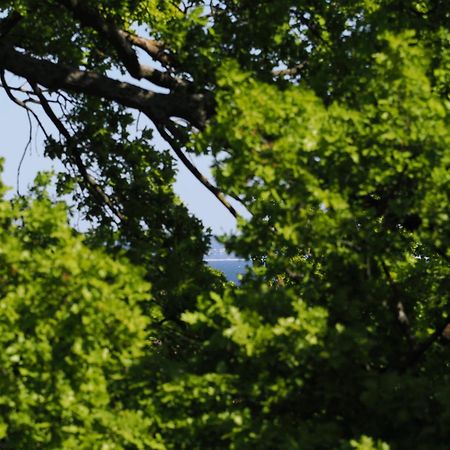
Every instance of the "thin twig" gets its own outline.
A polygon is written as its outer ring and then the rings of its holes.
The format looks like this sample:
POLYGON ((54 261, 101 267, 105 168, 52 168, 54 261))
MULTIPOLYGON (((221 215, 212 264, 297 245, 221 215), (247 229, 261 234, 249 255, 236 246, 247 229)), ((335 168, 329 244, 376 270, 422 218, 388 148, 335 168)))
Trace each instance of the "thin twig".
POLYGON ((49 136, 44 127, 42 123, 36 113, 23 101, 17 98, 13 95, 9 86, 6 80, 4 70, 0 70, 0 75, 1 85, 5 91, 8 97, 12 101, 26 111, 27 116, 29 124, 29 137, 23 152, 20 159, 17 170, 16 187, 17 194, 20 196, 20 176, 21 170, 26 154, 27 150, 29 149, 32 142, 33 126, 31 118, 31 114, 37 122, 39 128, 42 130, 46 138, 49 139, 49 136))
MULTIPOLYGON (((113 202, 93 177, 88 172, 79 154, 75 151, 70 151, 70 155, 78 169, 86 184, 91 191, 98 200, 108 206, 112 213, 117 216, 120 220, 124 220, 125 216, 121 213, 113 202)), ((40 88, 35 83, 29 82, 38 97, 45 112, 62 136, 64 137, 69 148, 71 145, 72 137, 59 118, 55 114, 48 103, 47 100, 40 90, 40 88)))
POLYGON ((26 153, 32 142, 32 133, 33 129, 30 114, 28 110, 26 110, 28 120, 29 124, 29 137, 26 145, 23 151, 17 170, 16 186, 16 190, 18 195, 21 196, 20 191, 20 175, 21 169, 26 153))
POLYGON ((50 138, 43 125, 36 113, 30 108, 29 108, 25 102, 19 99, 13 95, 9 86, 5 78, 4 70, 0 70, 0 76, 1 84, 10 100, 22 108, 24 108, 28 113, 32 114, 38 125, 41 128, 47 140, 50 138))

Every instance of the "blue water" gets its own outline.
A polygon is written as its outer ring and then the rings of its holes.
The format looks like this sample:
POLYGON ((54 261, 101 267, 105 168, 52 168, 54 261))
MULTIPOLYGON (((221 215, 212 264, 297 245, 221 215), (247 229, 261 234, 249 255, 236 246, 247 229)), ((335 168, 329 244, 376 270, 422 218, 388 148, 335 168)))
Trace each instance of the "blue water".
POLYGON ((207 259, 206 262, 212 267, 223 272, 227 279, 234 282, 238 284, 239 280, 238 275, 245 273, 246 268, 250 263, 247 261, 239 259, 222 259, 218 258, 216 259, 207 259))

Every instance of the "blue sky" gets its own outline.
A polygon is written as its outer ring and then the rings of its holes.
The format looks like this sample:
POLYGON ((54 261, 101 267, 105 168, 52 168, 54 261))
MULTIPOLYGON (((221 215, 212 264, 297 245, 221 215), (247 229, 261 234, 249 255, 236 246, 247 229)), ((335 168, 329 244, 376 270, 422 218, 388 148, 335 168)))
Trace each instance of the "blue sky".
MULTIPOLYGON (((32 182, 37 172, 41 170, 63 170, 61 165, 43 156, 43 137, 41 132, 36 133, 37 128, 34 123, 31 147, 26 152, 22 163, 19 178, 17 174, 19 164, 29 137, 29 126, 26 112, 21 108, 10 101, 2 89, 0 89, 0 157, 5 158, 4 169, 2 176, 3 182, 15 191, 17 187, 17 179, 19 179, 20 192, 25 193, 28 185, 32 182)), ((206 188, 205 188, 186 170, 182 164, 178 164, 178 176, 175 188, 178 194, 189 208, 191 212, 201 219, 206 226, 211 228, 214 234, 235 231, 235 220, 231 215, 206 188)), ((205 173, 209 173, 208 166, 209 160, 205 157, 196 161, 196 165, 205 173)), ((12 82, 15 78, 8 77, 12 82)), ((49 123, 49 130, 53 130, 49 123)))

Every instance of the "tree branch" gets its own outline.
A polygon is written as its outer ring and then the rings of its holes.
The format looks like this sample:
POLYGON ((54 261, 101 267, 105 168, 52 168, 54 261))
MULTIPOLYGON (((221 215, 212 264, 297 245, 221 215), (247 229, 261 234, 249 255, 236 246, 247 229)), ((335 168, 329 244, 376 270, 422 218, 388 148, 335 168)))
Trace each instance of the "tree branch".
POLYGON ((71 92, 89 95, 114 101, 121 105, 142 111, 155 123, 164 123, 172 116, 183 118, 199 129, 203 129, 212 107, 208 107, 205 97, 201 94, 190 94, 186 92, 176 92, 166 95, 153 92, 126 82, 119 81, 93 72, 84 71, 68 66, 32 57, 19 52, 4 42, 0 42, 0 67, 52 90, 63 90, 71 92))
POLYGON ((414 346, 414 339, 413 335, 411 331, 411 326, 403 304, 401 300, 400 301, 401 295, 397 285, 393 279, 389 270, 385 262, 381 260, 381 265, 384 273, 388 281, 390 287, 392 291, 392 296, 390 302, 393 313, 396 321, 402 330, 403 334, 406 337, 411 350, 414 346))
POLYGON ((4 37, 19 23, 22 18, 21 14, 15 11, 13 11, 10 15, 0 21, 0 39, 4 37))
POLYGON ((129 42, 145 51, 150 57, 159 62, 164 66, 173 66, 174 64, 173 58, 167 53, 164 51, 164 47, 162 43, 158 41, 151 39, 147 39, 133 34, 125 31, 119 31, 129 42))
POLYGON ((274 76, 295 76, 299 74, 302 69, 306 66, 306 61, 292 67, 283 69, 275 70, 271 71, 274 76))
POLYGON ((35 83, 31 82, 31 85, 36 95, 39 99, 44 110, 44 111, 60 133, 64 138, 69 148, 69 155, 77 167, 87 187, 98 200, 109 208, 113 214, 117 216, 120 220, 124 220, 125 218, 111 199, 104 191, 94 178, 88 172, 79 154, 75 151, 73 151, 71 145, 72 137, 61 121, 53 111, 44 95, 42 93, 40 89, 35 83))
POLYGON ((32 115, 36 121, 39 127, 43 132, 47 140, 49 137, 42 123, 36 113, 23 101, 17 98, 12 94, 11 89, 5 79, 4 70, 0 69, 0 74, 1 86, 4 88, 5 92, 9 99, 19 106, 27 111, 27 113, 32 115))
MULTIPOLYGON (((0 69, 5 69, 19 76, 26 78, 31 84, 44 86, 50 90, 64 90, 68 92, 83 94, 114 101, 123 106, 139 110, 147 115, 171 146, 181 161, 187 168, 226 208, 234 217, 238 217, 236 210, 228 201, 223 193, 206 178, 189 160, 179 146, 179 143, 166 132, 165 127, 170 127, 171 117, 179 117, 185 119, 194 127, 198 129, 203 129, 209 116, 213 113, 213 105, 204 95, 184 92, 177 92, 167 95, 155 93, 129 83, 115 80, 103 75, 70 67, 62 64, 58 64, 26 55, 16 50, 7 42, 0 42, 0 69)), ((93 182, 89 178, 89 174, 83 174, 83 165, 81 160, 75 160, 80 172, 87 183, 92 186, 93 182)), ((62 129, 51 113, 50 118, 60 131, 63 136, 62 129)), ((94 185, 97 197, 103 196, 94 185)), ((108 200, 103 197, 103 203, 108 204, 108 200)), ((42 102, 43 107, 49 103, 42 102)), ((50 114, 49 108, 45 113, 50 114)), ((174 132, 173 125, 170 132, 174 132)))
POLYGON ((405 370, 412 367, 418 363, 423 356, 440 337, 446 335, 446 331, 450 323, 450 316, 447 316, 442 323, 435 327, 435 331, 413 351, 403 368, 405 370))
MULTIPOLYGON (((162 137, 170 144, 175 153, 185 166, 194 176, 202 184, 216 197, 235 218, 239 218, 239 215, 233 206, 228 201, 223 193, 207 179, 187 157, 182 150, 181 147, 176 140, 169 135, 163 126, 157 125, 157 128, 162 137)), ((170 127, 170 124, 168 127, 171 133, 175 133, 174 127, 170 127)))
POLYGON ((174 78, 167 72, 161 72, 148 66, 140 64, 138 57, 130 42, 127 38, 127 34, 123 32, 115 25, 113 21, 105 18, 97 11, 86 6, 86 4, 78 0, 59 0, 59 3, 69 10, 80 23, 83 27, 90 27, 94 29, 110 43, 116 51, 119 58, 132 77, 138 79, 144 78, 151 82, 167 88, 174 88, 180 85, 180 81, 174 78))

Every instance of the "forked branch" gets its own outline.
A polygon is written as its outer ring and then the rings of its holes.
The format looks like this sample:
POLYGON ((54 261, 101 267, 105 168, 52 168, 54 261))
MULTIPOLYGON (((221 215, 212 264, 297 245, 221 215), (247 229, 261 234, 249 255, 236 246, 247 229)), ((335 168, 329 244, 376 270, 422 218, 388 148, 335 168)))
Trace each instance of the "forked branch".
POLYGON ((435 331, 424 341, 416 347, 416 348, 411 354, 403 368, 404 371, 416 365, 437 340, 448 333, 446 333, 450 324, 450 318, 448 315, 439 325, 435 327, 435 331))
MULTIPOLYGON (((93 28, 96 31, 106 40, 110 43, 115 50, 120 60, 133 78, 140 79, 144 78, 153 83, 166 88, 175 88, 182 82, 172 77, 169 72, 162 72, 151 67, 141 64, 135 51, 132 45, 133 41, 128 38, 128 34, 124 32, 110 19, 104 18, 98 10, 87 6, 84 2, 77 0, 59 0, 59 3, 69 10, 82 26, 93 28)), ((151 56, 159 57, 159 51, 151 53, 151 56)))
POLYGON ((124 221, 125 217, 120 211, 111 199, 93 177, 88 172, 80 156, 75 149, 75 152, 71 145, 72 137, 60 119, 56 115, 50 106, 47 100, 36 83, 30 83, 36 95, 39 99, 44 111, 60 133, 64 138, 69 149, 69 156, 77 167, 88 189, 100 203, 106 205, 115 216, 124 221))

